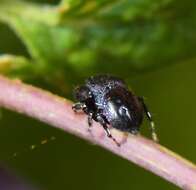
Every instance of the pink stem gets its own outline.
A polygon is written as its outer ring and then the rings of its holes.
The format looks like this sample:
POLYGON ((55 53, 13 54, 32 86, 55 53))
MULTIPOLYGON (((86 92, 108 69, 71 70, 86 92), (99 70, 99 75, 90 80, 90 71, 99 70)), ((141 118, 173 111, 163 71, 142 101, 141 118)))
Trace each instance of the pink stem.
MULTIPOLYGON (((163 147, 139 135, 135 136, 130 134, 126 142, 119 147, 110 139, 103 135, 103 129, 95 121, 90 134, 87 128, 87 117, 83 114, 77 114, 72 111, 72 102, 35 87, 21 83, 20 81, 12 80, 6 78, 0 75, 0 106, 16 111, 37 119, 53 126, 59 128, 89 141, 95 144, 97 144, 126 159, 158 175, 183 189, 190 190, 196 190, 196 166, 178 155, 163 147)), ((123 133, 112 128, 112 133, 119 142, 123 140, 123 133)))

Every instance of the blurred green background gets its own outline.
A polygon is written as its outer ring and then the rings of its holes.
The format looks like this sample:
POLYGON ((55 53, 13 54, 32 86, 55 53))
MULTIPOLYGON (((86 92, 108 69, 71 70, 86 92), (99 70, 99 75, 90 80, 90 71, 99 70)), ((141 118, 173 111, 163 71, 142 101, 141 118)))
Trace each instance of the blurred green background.
MULTIPOLYGON (((43 88, 73 100, 72 91, 75 85, 81 83, 88 76, 99 73, 110 73, 122 77, 138 95, 144 96, 153 114, 161 144, 196 163, 195 139, 196 129, 195 125, 196 121, 196 87, 195 83, 196 79, 196 4, 194 0, 183 1, 179 0, 130 0, 126 1, 96 0, 89 1, 85 0, 64 0, 60 1, 48 0, 27 1, 17 0, 0 0, 0 73, 13 78, 19 78, 26 82, 43 88)), ((106 190, 111 189, 115 190, 124 189, 164 189, 173 190, 178 188, 154 175, 96 146, 25 116, 1 109, 0 158, 2 164, 13 169, 15 173, 41 189, 51 190, 58 189, 99 189, 106 190), (51 142, 32 151, 29 148, 31 144, 38 144, 42 139, 55 136, 56 140, 51 142), (14 152, 19 152, 16 158, 12 156, 14 152)), ((150 137, 146 120, 141 130, 144 135, 150 137)))

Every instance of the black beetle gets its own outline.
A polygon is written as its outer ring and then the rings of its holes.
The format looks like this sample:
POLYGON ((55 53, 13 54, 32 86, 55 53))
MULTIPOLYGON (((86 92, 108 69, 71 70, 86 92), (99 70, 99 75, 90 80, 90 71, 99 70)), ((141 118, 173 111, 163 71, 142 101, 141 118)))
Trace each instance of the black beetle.
POLYGON ((152 137, 154 141, 158 141, 158 139, 155 130, 154 123, 152 119, 151 115, 146 106, 142 97, 138 97, 131 91, 128 88, 124 81, 116 77, 109 75, 98 75, 90 77, 86 80, 84 85, 77 87, 74 92, 75 99, 80 102, 74 104, 72 108, 74 111, 83 110, 88 116, 88 120, 89 128, 92 124, 92 120, 99 122, 103 127, 108 137, 112 138, 118 146, 119 144, 111 134, 108 125, 121 131, 128 132, 133 134, 137 134, 143 119, 144 112, 150 122, 151 126, 152 137))

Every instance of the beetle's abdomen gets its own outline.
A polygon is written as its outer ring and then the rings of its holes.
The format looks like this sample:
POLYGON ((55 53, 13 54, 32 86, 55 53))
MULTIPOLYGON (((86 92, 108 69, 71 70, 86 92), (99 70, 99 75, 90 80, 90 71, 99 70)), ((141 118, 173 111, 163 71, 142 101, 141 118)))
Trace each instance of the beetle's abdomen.
POLYGON ((139 127, 143 119, 143 108, 140 102, 136 96, 126 89, 122 88, 117 88, 112 90, 106 94, 105 100, 104 115, 105 115, 107 120, 111 125, 111 126, 120 130, 130 132, 134 132, 139 130, 139 127))

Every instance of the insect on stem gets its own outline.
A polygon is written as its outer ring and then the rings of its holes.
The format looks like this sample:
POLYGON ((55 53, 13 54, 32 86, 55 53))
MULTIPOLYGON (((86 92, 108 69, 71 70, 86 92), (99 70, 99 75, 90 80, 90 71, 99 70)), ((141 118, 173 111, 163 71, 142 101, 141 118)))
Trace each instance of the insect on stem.
POLYGON ((109 75, 95 75, 97 76, 92 76, 85 80, 84 84, 76 88, 74 92, 74 96, 77 101, 72 107, 74 112, 82 110, 86 114, 88 115, 88 123, 90 127, 93 120, 101 124, 106 132, 107 136, 115 142, 117 146, 121 146, 116 140, 110 133, 108 126, 109 125, 112 127, 122 131, 134 134, 138 133, 144 117, 144 113, 148 119, 151 129, 152 139, 156 142, 158 142, 158 138, 155 131, 155 128, 150 111, 145 103, 144 98, 139 96, 135 95, 133 91, 128 89, 127 84, 121 79, 117 77, 109 75))

